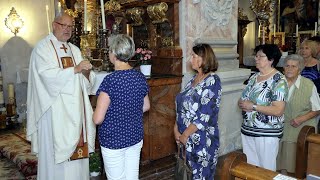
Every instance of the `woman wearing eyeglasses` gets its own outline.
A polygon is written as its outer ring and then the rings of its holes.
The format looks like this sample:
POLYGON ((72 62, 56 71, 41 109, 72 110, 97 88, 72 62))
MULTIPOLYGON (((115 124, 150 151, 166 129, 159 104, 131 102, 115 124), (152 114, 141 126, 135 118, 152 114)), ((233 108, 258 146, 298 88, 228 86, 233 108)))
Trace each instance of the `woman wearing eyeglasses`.
POLYGON ((188 164, 191 168, 193 173, 193 179, 200 179, 213 180, 218 156, 219 142, 218 116, 221 98, 221 84, 219 76, 215 72, 218 68, 218 63, 212 48, 207 44, 200 44, 192 47, 191 67, 197 72, 187 84, 181 92, 176 98, 176 114, 177 116, 174 128, 174 135, 177 143, 185 145, 186 151, 186 157, 188 164))
POLYGON ((274 68, 279 61, 281 54, 278 46, 271 44, 266 44, 262 45, 258 45, 254 50, 256 54, 255 59, 257 68, 260 72, 256 73, 250 77, 248 83, 242 93, 241 97, 237 103, 242 111, 243 119, 243 123, 241 128, 241 132, 243 151, 246 154, 248 163, 274 171, 276 170, 276 158, 278 153, 279 141, 283 134, 283 127, 285 103, 288 92, 288 86, 284 75, 274 68))

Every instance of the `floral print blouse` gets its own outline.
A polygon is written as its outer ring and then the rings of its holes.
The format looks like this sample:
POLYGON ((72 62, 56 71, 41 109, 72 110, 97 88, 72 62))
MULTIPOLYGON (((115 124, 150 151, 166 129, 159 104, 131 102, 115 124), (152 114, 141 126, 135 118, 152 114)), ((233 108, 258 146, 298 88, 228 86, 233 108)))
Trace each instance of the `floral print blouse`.
MULTIPOLYGON (((284 75, 278 72, 271 77, 266 80, 259 82, 257 82, 258 73, 254 74, 249 80, 247 85, 242 93, 242 100, 249 100, 258 105, 263 106, 269 106, 274 101, 286 101, 288 94, 288 85, 284 75)), ((247 112, 242 111, 243 118, 244 120, 241 129, 242 134, 249 136, 260 137, 262 136, 267 137, 282 137, 283 133, 283 127, 284 115, 280 116, 276 116, 266 115, 260 112, 255 111, 247 112)))
POLYGON ((178 129, 181 135, 190 124, 194 124, 198 129, 195 133, 191 134, 188 139, 186 145, 186 156, 189 164, 193 171, 193 179, 204 179, 206 180, 213 179, 218 157, 219 145, 218 115, 221 99, 221 84, 220 79, 216 74, 212 73, 201 82, 193 87, 192 84, 194 80, 195 76, 188 82, 180 94, 178 94, 176 98, 177 120, 178 129))

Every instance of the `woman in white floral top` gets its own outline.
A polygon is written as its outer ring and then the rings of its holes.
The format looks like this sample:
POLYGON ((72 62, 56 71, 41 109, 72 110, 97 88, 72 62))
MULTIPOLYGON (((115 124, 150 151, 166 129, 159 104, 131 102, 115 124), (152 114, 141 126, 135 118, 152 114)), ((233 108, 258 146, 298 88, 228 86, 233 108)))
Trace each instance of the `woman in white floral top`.
POLYGON ((244 120, 241 128, 241 132, 243 151, 246 154, 248 163, 274 171, 276 170, 276 158, 278 153, 279 143, 279 138, 281 138, 283 134, 283 126, 285 105, 288 93, 288 86, 284 75, 274 68, 277 64, 281 56, 281 52, 277 46, 273 44, 258 45, 254 50, 256 54, 255 59, 257 68, 260 72, 256 73, 250 77, 247 85, 243 91, 241 98, 239 100, 238 104, 242 112, 243 118, 244 120))

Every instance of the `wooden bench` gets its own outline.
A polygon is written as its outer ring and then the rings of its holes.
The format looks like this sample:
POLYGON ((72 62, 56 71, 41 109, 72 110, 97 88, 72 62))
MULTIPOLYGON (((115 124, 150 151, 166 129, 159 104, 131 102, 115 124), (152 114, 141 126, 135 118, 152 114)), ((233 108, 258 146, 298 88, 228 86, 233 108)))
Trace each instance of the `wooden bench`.
POLYGON ((222 168, 219 173, 220 180, 233 180, 237 179, 256 180, 271 180, 275 177, 280 174, 280 173, 269 170, 256 166, 247 163, 246 160, 246 156, 244 153, 237 151, 233 151, 227 155, 223 162, 222 168))
POLYGON ((306 178, 307 173, 308 174, 312 174, 318 176, 320 176, 320 144, 320 136, 319 134, 315 134, 315 128, 311 126, 306 126, 301 129, 301 130, 299 134, 297 143, 296 162, 296 177, 299 178, 306 178))

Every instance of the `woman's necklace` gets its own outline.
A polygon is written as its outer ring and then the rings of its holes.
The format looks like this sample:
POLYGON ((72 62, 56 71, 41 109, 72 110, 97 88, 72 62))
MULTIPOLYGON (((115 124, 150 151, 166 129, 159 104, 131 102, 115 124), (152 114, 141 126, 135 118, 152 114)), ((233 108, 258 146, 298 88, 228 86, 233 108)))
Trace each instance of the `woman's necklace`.
POLYGON ((274 68, 268 73, 263 75, 262 76, 260 71, 259 76, 263 77, 266 76, 270 75, 274 70, 274 68))
POLYGON ((199 83, 205 78, 207 74, 199 75, 198 73, 198 75, 195 79, 193 83, 193 86, 197 85, 199 83))

